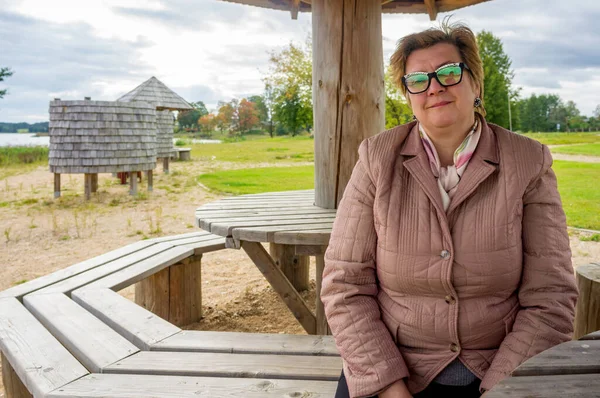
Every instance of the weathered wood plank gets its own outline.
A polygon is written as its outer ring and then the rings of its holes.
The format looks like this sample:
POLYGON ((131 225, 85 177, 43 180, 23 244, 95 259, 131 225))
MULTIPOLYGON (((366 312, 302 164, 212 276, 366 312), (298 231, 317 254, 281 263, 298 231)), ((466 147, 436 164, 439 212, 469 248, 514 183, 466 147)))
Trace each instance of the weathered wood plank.
POLYGON ((170 266, 177 263, 186 258, 194 255, 194 250, 186 247, 172 247, 162 252, 158 253, 153 256, 137 262, 130 266, 126 267, 93 282, 85 284, 90 288, 109 288, 113 290, 118 291, 137 282, 170 266))
POLYGON ((0 348, 23 383, 35 397, 41 397, 48 392, 52 391, 89 373, 88 372, 16 298, 5 298, 0 301, 0 348))
POLYGON ((25 283, 0 292, 0 298, 5 297, 16 297, 20 299, 23 296, 53 284, 80 274, 113 261, 117 260, 154 245, 153 241, 139 241, 98 256, 73 265, 58 271, 40 277, 25 283))
POLYGON ((36 317, 90 372, 99 373, 106 367, 139 351, 134 345, 73 301, 63 294, 50 294, 46 295, 30 295, 24 297, 24 304, 36 317))
POLYGON ((579 340, 600 340, 600 331, 596 331, 596 332, 591 333, 581 337, 579 340))
POLYGON ((335 394, 337 382, 323 381, 276 380, 233 378, 185 377, 179 376, 156 376, 105 374, 95 374, 83 378, 49 394, 46 398, 98 398, 102 397, 121 398, 195 398, 199 397, 214 398, 231 398, 236 397, 245 398, 294 397, 329 398, 335 394))
POLYGON ((272 259, 260 243, 250 242, 243 242, 242 247, 271 285, 284 301, 295 317, 309 334, 316 334, 316 319, 302 298, 282 272, 275 264, 272 259))
POLYGON ((73 292, 72 296, 75 301, 111 327, 139 348, 147 351, 151 345, 181 331, 181 329, 162 319, 109 289, 88 289, 84 288, 73 292))
POLYGON ((293 228, 287 231, 275 232, 273 239, 275 243, 295 245, 328 245, 329 243, 331 233, 331 229, 315 230, 308 230, 300 231, 293 228))
POLYGON ((269 192, 253 194, 248 194, 239 196, 227 197, 221 200, 234 200, 242 198, 267 198, 276 197, 274 198, 283 197, 307 197, 314 198, 314 190, 297 190, 293 191, 283 191, 269 192))
POLYGON ((275 233, 290 230, 292 227, 294 231, 311 230, 331 230, 333 225, 333 221, 329 221, 331 222, 289 226, 290 225, 273 226, 251 227, 244 227, 234 228, 232 236, 235 238, 241 240, 246 240, 260 242, 273 242, 275 233))
POLYGON ((342 367, 342 361, 340 357, 326 356, 302 356, 218 353, 144 351, 119 361, 105 369, 104 373, 114 373, 185 376, 262 378, 309 380, 327 380, 334 381, 338 380, 342 367))
POLYGON ((245 228, 263 226, 274 226, 281 225, 290 226, 290 230, 294 230, 293 226, 299 225, 310 224, 317 222, 323 222, 332 221, 336 218, 333 216, 328 216, 316 220, 314 219, 304 219, 284 220, 278 219, 267 221, 247 221, 229 222, 225 223, 221 222, 217 223, 212 223, 210 227, 210 232, 223 236, 231 236, 233 229, 243 227, 245 228))
POLYGON ((600 389, 600 377, 596 374, 583 374, 581 375, 564 375, 542 376, 514 377, 510 377, 503 380, 485 394, 485 398, 583 398, 598 397, 600 389))
MULTIPOLYGON (((196 216, 199 217, 205 216, 220 217, 229 217, 233 215, 243 216, 250 215, 269 215, 273 214, 273 209, 256 209, 255 210, 249 209, 214 210, 210 209, 201 210, 201 209, 196 210, 196 216)), ((327 209, 322 209, 311 205, 309 206, 300 205, 294 208, 277 209, 277 214, 319 214, 326 213, 335 214, 335 210, 327 209)))
POLYGON ((513 371, 512 376, 527 376, 550 375, 600 373, 600 341, 572 341, 564 343, 549 349, 533 357, 526 361, 513 371))
POLYGON ((244 223, 250 225, 256 222, 262 222, 277 221, 281 224, 285 224, 289 221, 293 223, 297 220, 313 220, 313 222, 319 222, 322 220, 333 220, 336 216, 328 213, 314 214, 292 214, 284 215, 277 213, 273 213, 270 215, 248 216, 240 217, 238 215, 227 217, 223 217, 213 218, 209 216, 200 219, 199 224, 202 229, 210 230, 212 224, 234 224, 244 223))
POLYGON ((149 350, 158 351, 181 351, 234 353, 247 354, 245 353, 280 355, 309 355, 340 356, 332 336, 298 335, 252 333, 200 331, 182 331, 151 346, 149 350))
POLYGON ((56 283, 52 285, 34 292, 33 294, 62 293, 70 294, 71 291, 91 283, 106 276, 144 260, 155 256, 162 252, 170 249, 174 246, 168 243, 160 243, 150 246, 144 250, 138 251, 115 260, 104 264, 100 267, 96 267, 84 273, 82 273, 56 283))

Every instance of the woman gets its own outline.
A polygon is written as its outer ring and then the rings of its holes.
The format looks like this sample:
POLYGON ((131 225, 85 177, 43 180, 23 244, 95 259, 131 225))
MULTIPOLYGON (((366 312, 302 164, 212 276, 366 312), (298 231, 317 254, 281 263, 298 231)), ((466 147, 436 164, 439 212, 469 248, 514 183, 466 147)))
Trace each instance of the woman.
POLYGON ((548 147, 484 121, 483 70, 473 31, 462 25, 444 25, 439 29, 432 29, 402 38, 390 61, 393 73, 417 120, 374 136, 361 143, 358 161, 340 204, 326 255, 321 295, 326 314, 344 365, 336 397, 427 397, 444 396, 478 397, 510 374, 518 365, 538 353, 570 339, 577 296, 566 225, 548 147))

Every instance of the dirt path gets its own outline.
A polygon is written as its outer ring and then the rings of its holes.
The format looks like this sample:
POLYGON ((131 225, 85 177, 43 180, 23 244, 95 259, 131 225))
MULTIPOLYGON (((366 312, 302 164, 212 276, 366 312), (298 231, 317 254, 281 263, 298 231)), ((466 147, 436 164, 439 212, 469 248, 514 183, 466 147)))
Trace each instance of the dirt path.
POLYGON ((553 152, 551 157, 555 160, 573 161, 577 162, 594 163, 600 163, 600 157, 593 156, 579 155, 575 155, 559 153, 555 153, 553 152))
MULTIPOLYGON (((194 177, 204 170, 215 168, 215 163, 198 161, 181 163, 173 162, 170 176, 156 170, 153 193, 147 195, 144 183, 140 188, 140 195, 135 198, 127 194, 128 187, 119 185, 117 179, 108 174, 99 175, 99 191, 89 203, 83 200, 83 175, 63 175, 63 197, 57 201, 52 198, 53 176, 43 167, 32 172, 0 180, 0 290, 28 281, 89 258, 144 238, 184 233, 197 230, 194 224, 194 210, 200 205, 221 197, 207 191, 197 183, 194 177)), ((189 325, 187 329, 302 334, 302 329, 257 269, 242 251, 228 250, 204 255, 202 274, 204 317, 199 323, 189 325)), ((600 243, 580 241, 575 233, 571 238, 574 264, 579 265, 600 259, 600 243)), ((314 306, 314 263, 311 269, 312 290, 304 293, 307 304, 314 306)), ((133 298, 133 287, 120 292, 126 297, 133 298)), ((227 164, 227 168, 245 168, 249 165, 227 164)), ((0 383, 0 398, 3 389, 0 383)))

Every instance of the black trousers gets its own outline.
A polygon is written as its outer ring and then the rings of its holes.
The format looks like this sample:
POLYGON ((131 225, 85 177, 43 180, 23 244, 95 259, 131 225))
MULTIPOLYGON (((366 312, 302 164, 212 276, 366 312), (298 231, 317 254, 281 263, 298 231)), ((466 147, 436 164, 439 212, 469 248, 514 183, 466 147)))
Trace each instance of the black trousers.
MULTIPOLYGON (((482 395, 479 392, 479 387, 481 380, 477 379, 476 381, 466 386, 452 386, 444 385, 433 382, 424 390, 414 395, 413 398, 444 398, 448 397, 473 398, 478 398, 482 395)), ((343 372, 340 376, 336 392, 335 398, 350 398, 346 379, 343 372)), ((374 396, 370 398, 378 398, 374 396)))

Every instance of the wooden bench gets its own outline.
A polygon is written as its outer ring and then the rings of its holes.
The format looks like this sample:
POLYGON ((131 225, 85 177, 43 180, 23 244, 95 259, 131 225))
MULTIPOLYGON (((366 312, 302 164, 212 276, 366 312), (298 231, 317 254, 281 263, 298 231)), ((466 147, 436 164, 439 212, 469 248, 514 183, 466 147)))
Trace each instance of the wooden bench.
POLYGON ((181 161, 187 161, 191 160, 191 148, 176 148, 176 149, 178 156, 178 160, 181 161))
POLYGON ((331 336, 301 336, 193 331, 183 331, 177 326, 201 315, 200 259, 203 253, 224 249, 225 239, 205 231, 137 242, 4 291, 0 293, 0 343, 3 377, 7 397, 96 397, 193 396, 222 397, 234 395, 248 397, 293 396, 333 396, 341 369, 341 361, 331 336), (152 309, 153 313, 115 292, 136 283, 136 300, 152 309), (168 303, 164 310, 159 308, 162 301, 168 303))

